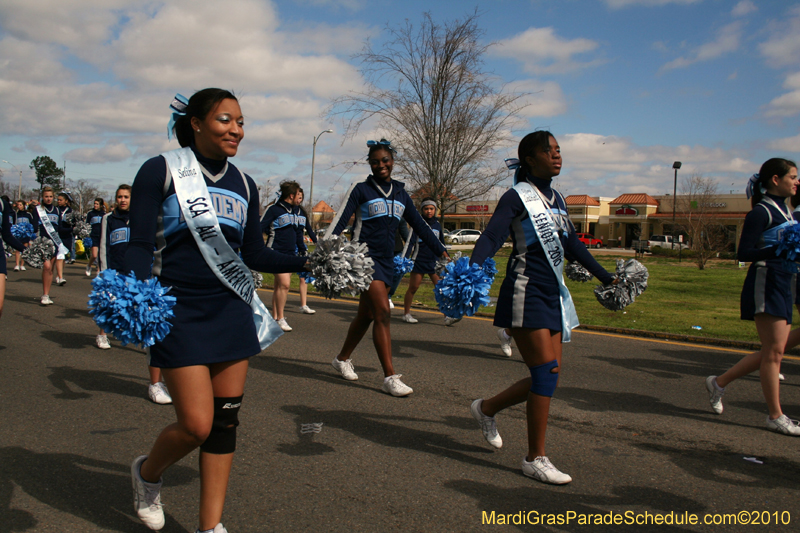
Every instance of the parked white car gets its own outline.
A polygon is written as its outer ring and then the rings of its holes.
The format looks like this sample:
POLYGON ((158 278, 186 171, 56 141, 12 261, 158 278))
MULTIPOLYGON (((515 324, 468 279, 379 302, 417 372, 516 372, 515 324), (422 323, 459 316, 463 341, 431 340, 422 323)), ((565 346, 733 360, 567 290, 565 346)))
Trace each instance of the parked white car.
POLYGON ((445 238, 448 239, 451 244, 455 244, 472 243, 476 242, 481 235, 480 231, 472 229, 461 229, 453 232, 445 238))

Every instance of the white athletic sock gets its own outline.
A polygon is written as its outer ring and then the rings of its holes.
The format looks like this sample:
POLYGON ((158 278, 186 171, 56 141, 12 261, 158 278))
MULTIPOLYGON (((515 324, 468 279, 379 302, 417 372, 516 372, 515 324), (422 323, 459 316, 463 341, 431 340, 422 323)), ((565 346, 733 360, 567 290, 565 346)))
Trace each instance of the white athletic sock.
POLYGON ((506 341, 508 341, 512 340, 512 337, 507 334, 505 329, 502 329, 502 333, 503 337, 506 341))

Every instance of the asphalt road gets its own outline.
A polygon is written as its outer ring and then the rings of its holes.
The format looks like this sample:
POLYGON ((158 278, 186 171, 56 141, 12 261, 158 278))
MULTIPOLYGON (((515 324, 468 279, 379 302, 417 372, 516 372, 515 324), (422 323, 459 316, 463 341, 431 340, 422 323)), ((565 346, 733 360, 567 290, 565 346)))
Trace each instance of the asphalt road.
MULTIPOLYGON (((494 394, 528 373, 517 352, 510 360, 501 355, 490 320, 468 319, 446 329, 439 314, 417 311, 418 325, 403 324, 396 308, 392 325, 395 366, 415 392, 409 398, 393 398, 380 391, 382 375, 369 333, 353 357, 360 381, 346 383, 329 365, 340 347, 356 303, 310 298, 315 316, 299 314, 297 294, 291 294, 286 318, 294 328, 262 355, 252 358, 239 430, 239 443, 223 522, 231 533, 278 531, 485 531, 484 519, 535 520, 543 514, 560 514, 566 525, 494 525, 493 531, 792 531, 798 523, 799 440, 765 431, 766 410, 757 378, 746 378, 729 387, 722 417, 710 412, 703 377, 722 371, 741 357, 738 351, 577 331, 565 352, 559 387, 554 398, 547 440, 548 456, 575 480, 565 487, 546 486, 522 476, 519 466, 527 448, 523 405, 497 415, 504 448, 492 450, 467 410, 473 399, 494 394), (771 522, 766 526, 675 525, 693 513, 702 522, 706 514, 745 512, 737 518, 771 522), (579 526, 580 517, 645 521, 649 512, 651 523, 579 526), (319 434, 301 434, 301 424, 323 423, 319 434), (672 525, 651 525, 657 514, 672 517, 672 525), (743 459, 755 456, 763 465, 743 459)), ((54 306, 40 307, 40 271, 10 272, 0 330, 2 421, 0 425, 0 532, 144 532, 133 514, 129 474, 130 460, 148 451, 158 432, 175 417, 171 407, 152 404, 146 398, 146 359, 141 351, 112 341, 113 348, 102 352, 93 345, 97 329, 85 308, 90 285, 80 264, 66 267, 67 285, 51 289, 54 306)), ((195 532, 199 489, 196 452, 168 470, 162 494, 167 518, 166 532, 195 532)), ((784 362, 783 407, 789 416, 800 417, 800 370, 795 359, 784 362)), ((260 293, 269 306, 270 292, 260 293)))

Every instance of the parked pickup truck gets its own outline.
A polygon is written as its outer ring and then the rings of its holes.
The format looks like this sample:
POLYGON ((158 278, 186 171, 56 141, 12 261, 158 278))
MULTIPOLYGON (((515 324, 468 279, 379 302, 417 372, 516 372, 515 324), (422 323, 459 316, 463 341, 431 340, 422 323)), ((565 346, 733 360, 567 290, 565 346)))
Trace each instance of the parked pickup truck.
POLYGON ((685 249, 689 249, 689 246, 685 243, 676 242, 673 246, 673 236, 669 235, 652 235, 649 240, 645 241, 637 240, 632 241, 631 245, 633 249, 641 251, 648 251, 652 248, 658 246, 658 247, 670 249, 671 248, 678 249, 678 247, 685 249))

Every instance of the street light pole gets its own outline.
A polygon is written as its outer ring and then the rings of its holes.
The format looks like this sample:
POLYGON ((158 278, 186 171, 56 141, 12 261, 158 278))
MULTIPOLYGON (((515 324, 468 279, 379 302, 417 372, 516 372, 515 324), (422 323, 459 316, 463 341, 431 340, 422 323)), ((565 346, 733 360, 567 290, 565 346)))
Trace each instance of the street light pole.
POLYGON ((333 129, 329 129, 323 131, 318 135, 314 137, 312 149, 312 158, 311 177, 311 181, 309 195, 309 207, 311 211, 310 215, 312 227, 314 222, 313 217, 313 197, 314 175, 315 155, 315 151, 317 142, 321 136, 325 133, 333 133, 333 129))
MULTIPOLYGON (((681 168, 682 164, 680 161, 676 161, 673 163, 674 175, 673 202, 673 228, 672 234, 673 238, 672 243, 672 247, 673 251, 676 241, 676 209, 677 199, 676 195, 677 179, 677 171, 681 168)), ((679 263, 680 261, 680 248, 679 246, 679 263)))
POLYGON ((22 174, 22 169, 20 169, 15 165, 12 164, 6 160, 1 160, 4 162, 11 165, 18 170, 19 174, 19 186, 18 191, 17 200, 21 199, 21 194, 22 174))

